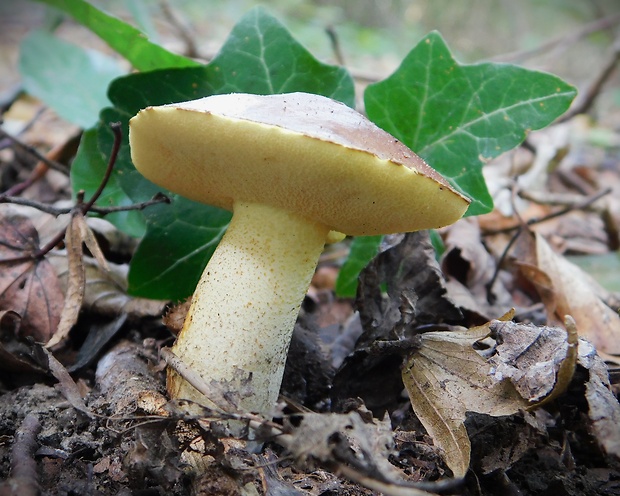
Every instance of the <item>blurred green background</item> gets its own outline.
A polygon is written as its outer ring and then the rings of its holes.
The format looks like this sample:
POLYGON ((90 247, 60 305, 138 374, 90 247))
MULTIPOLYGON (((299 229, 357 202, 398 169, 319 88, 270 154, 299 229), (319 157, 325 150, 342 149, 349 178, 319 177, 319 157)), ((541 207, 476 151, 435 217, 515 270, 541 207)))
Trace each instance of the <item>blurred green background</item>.
MULTIPOLYGON (((327 32, 331 28, 336 34, 345 64, 357 75, 380 79, 392 72, 405 55, 423 35, 432 30, 439 30, 461 62, 471 63, 482 60, 507 61, 555 73, 581 88, 600 68, 609 55, 620 21, 620 0, 614 0, 275 0, 259 2, 247 0, 167 0, 93 0, 93 4, 138 26, 153 39, 174 50, 184 51, 186 46, 179 35, 179 24, 193 37, 198 55, 207 58, 213 56, 239 17, 256 4, 262 4, 283 21, 296 37, 322 60, 336 62, 337 57, 327 32), (607 17, 612 27, 584 34, 588 24, 607 17), (560 41, 535 54, 526 54, 554 40, 560 41)), ((15 68, 19 41, 30 31, 51 21, 44 6, 27 0, 0 0, 0 92, 19 82, 15 68)), ((84 29, 67 22, 59 28, 60 35, 74 42, 100 48, 100 42, 84 29)), ((602 101, 602 108, 620 101, 615 84, 610 84, 602 101)))

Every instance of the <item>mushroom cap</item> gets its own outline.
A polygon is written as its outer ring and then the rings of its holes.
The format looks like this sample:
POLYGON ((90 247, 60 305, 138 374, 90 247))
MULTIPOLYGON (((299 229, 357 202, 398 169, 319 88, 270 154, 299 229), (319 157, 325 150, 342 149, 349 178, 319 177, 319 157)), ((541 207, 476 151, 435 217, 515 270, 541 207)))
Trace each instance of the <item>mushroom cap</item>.
POLYGON ((145 108, 130 120, 130 140, 132 160, 139 172, 154 183, 191 200, 232 210, 234 202, 259 203, 292 211, 348 235, 371 235, 413 231, 444 226, 457 221, 466 211, 469 200, 453 189, 446 180, 406 146, 356 111, 327 97, 304 93, 295 93, 263 96, 238 93, 212 96, 182 103, 145 108))

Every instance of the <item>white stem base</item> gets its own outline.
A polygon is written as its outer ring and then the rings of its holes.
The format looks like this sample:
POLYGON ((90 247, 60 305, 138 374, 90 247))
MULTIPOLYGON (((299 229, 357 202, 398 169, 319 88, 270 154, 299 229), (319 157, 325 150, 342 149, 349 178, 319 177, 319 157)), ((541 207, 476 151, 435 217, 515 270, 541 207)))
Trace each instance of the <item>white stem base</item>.
MULTIPOLYGON (((208 384, 216 380, 224 390, 242 395, 238 405, 240 410, 268 414, 277 400, 293 328, 302 302, 310 283, 329 231, 327 227, 307 220, 294 214, 260 204, 235 204, 233 218, 229 227, 204 271, 196 290, 183 328, 172 350, 208 384)), ((168 391, 172 398, 189 399, 208 406, 213 406, 205 397, 170 370, 168 376, 168 391)))

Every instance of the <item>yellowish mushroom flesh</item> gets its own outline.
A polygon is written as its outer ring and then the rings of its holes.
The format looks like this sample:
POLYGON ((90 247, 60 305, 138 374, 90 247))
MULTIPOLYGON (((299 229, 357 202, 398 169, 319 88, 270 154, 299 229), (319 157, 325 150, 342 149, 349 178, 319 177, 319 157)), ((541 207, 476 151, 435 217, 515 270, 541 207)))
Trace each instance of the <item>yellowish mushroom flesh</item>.
MULTIPOLYGON (((239 406, 242 410, 268 414, 276 403, 293 328, 303 299, 326 241, 329 228, 290 212, 259 204, 235 203, 232 221, 213 255, 198 284, 184 326, 172 350, 205 379, 223 385, 226 391, 239 394, 239 406)), ((172 397, 189 399, 213 407, 201 394, 175 373, 170 373, 167 389, 172 397)))

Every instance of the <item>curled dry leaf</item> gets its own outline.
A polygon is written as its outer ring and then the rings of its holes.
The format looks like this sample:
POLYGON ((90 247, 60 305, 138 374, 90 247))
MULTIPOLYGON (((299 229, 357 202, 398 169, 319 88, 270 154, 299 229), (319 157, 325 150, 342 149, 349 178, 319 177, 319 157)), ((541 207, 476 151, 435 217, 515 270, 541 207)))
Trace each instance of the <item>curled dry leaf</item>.
POLYGON ((46 349, 42 347, 42 350, 45 354, 47 359, 49 370, 59 382, 58 387, 61 391, 69 403, 77 410, 81 411, 91 418, 95 417, 93 413, 87 406, 82 397, 77 385, 73 380, 66 368, 46 349))
POLYGON ((548 402, 564 392, 571 381, 577 361, 577 346, 578 336, 575 324, 571 317, 566 317, 567 330, 557 327, 538 326, 508 321, 492 321, 489 327, 497 342, 495 353, 489 361, 493 366, 491 373, 498 381, 509 378, 522 398, 530 402, 548 402))
MULTIPOLYGON (((69 295, 81 288, 82 296, 76 299, 74 319, 77 319, 77 313, 81 309, 96 313, 108 319, 105 323, 96 323, 91 325, 87 336, 70 371, 74 371, 91 363, 100 352, 122 327, 127 320, 145 317, 158 317, 162 315, 167 302, 132 297, 127 294, 127 270, 126 266, 105 262, 106 271, 100 263, 91 257, 82 254, 80 241, 80 249, 75 251, 69 243, 66 251, 57 250, 50 254, 49 259, 57 272, 61 283, 69 295), (84 281, 80 286, 79 278, 84 273, 84 281)), ((67 334, 75 322, 67 321, 71 326, 64 328, 67 334)), ((60 341, 55 339, 48 347, 60 341)))
POLYGON ((554 252, 542 236, 535 235, 535 263, 519 263, 521 273, 534 284, 546 308, 550 320, 561 323, 566 315, 570 315, 574 318, 581 335, 590 341, 599 351, 611 354, 620 354, 620 316, 617 310, 609 307, 603 300, 605 290, 585 272, 562 256, 554 252))
POLYGON ((46 345, 49 349, 58 344, 67 337, 72 328, 76 324, 83 304, 86 288, 86 274, 82 244, 85 244, 93 255, 99 267, 104 271, 109 271, 109 266, 92 230, 87 224, 84 216, 81 212, 77 211, 72 214, 71 220, 66 229, 65 242, 68 264, 68 273, 65 294, 65 303, 61 315, 61 320, 55 333, 46 345))
POLYGON ((589 371, 589 379, 586 385, 586 399, 588 403, 588 411, 589 417, 592 422, 592 430, 599 444, 607 455, 620 459, 620 414, 620 404, 611 390, 607 366, 599 356, 592 344, 584 339, 580 339, 578 350, 578 363, 589 371))
POLYGON ((410 358, 403 370, 403 380, 409 394, 414 411, 437 445, 444 450, 446 462, 456 477, 463 477, 469 466, 470 456, 470 444, 464 424, 466 412, 475 412, 494 416, 509 415, 539 404, 541 400, 555 398, 564 391, 570 382, 576 363, 577 330, 571 319, 566 319, 570 334, 561 328, 539 327, 510 322, 510 313, 499 320, 491 321, 485 325, 462 331, 423 333, 420 348, 410 358), (495 339, 496 344, 484 353, 492 355, 486 359, 474 349, 474 345, 489 336, 495 339))
POLYGON ((490 320, 508 307, 514 305, 514 299, 502 283, 501 279, 496 279, 489 289, 488 285, 494 280, 496 267, 496 260, 483 243, 478 219, 469 217, 460 221, 446 229, 445 248, 441 261, 442 270, 447 279, 446 284, 450 298, 455 301, 458 307, 480 317, 479 323, 490 320), (489 304, 490 298, 495 303, 489 304))
POLYGON ((85 283, 85 274, 82 257, 83 257, 82 244, 84 240, 83 235, 83 230, 79 225, 84 223, 84 219, 81 214, 77 213, 72 216, 70 224, 67 226, 65 234, 65 244, 68 256, 69 267, 67 287, 65 293, 65 302, 61 314, 61 318, 56 331, 47 343, 46 347, 51 348, 59 343, 68 336, 69 332, 77 322, 82 303, 84 297, 85 283))
POLYGON ((490 334, 489 324, 467 330, 446 332, 429 332, 423 334, 421 346, 410 358, 403 369, 402 377, 415 413, 435 442, 445 452, 445 461, 457 478, 463 477, 468 469, 470 460, 470 444, 464 424, 466 412, 471 411, 497 416, 513 414, 527 407, 527 403, 517 392, 509 381, 499 381, 491 375, 492 365, 473 349, 474 344, 490 334))
POLYGON ((48 261, 41 258, 26 258, 35 254, 39 248, 38 234, 30 220, 22 216, 10 216, 0 215, 0 260, 23 258, 19 261, 0 263, 0 309, 16 311, 21 317, 21 333, 31 337, 40 342, 47 342, 56 330, 59 321, 64 298, 56 273, 48 261))

